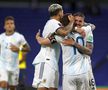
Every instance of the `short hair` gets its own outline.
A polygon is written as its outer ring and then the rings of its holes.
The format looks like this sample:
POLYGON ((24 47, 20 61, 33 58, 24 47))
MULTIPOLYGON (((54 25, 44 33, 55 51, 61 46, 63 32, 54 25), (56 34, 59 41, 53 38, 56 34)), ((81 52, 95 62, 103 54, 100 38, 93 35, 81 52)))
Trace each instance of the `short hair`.
POLYGON ((59 12, 59 11, 63 10, 61 5, 57 4, 53 4, 49 6, 48 10, 50 14, 50 16, 54 16, 58 14, 59 12))
POLYGON ((7 16, 6 18, 5 16, 4 22, 9 21, 7 20, 11 20, 15 21, 14 17, 12 16, 7 16))
POLYGON ((68 13, 64 14, 65 15, 61 18, 60 22, 61 22, 63 26, 67 26, 69 23, 70 22, 68 18, 69 15, 73 15, 71 13, 68 13))
POLYGON ((85 19, 85 15, 81 12, 76 12, 78 13, 73 14, 73 16, 77 16, 82 17, 85 19))

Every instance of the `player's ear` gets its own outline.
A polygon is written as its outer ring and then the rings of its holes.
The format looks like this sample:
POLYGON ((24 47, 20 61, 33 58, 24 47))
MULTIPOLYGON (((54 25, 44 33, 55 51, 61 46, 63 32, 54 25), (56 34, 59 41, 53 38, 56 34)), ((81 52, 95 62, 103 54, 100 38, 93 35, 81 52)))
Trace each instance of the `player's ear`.
POLYGON ((61 19, 62 17, 61 12, 59 12, 58 15, 61 19))
POLYGON ((58 16, 61 17, 60 13, 58 13, 58 16))

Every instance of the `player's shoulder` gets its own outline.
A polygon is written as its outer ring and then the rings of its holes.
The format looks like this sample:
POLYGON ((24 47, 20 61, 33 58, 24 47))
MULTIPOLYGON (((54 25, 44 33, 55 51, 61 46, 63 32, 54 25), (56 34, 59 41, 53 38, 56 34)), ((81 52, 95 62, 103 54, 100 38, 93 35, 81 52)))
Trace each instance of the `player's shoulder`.
POLYGON ((5 32, 4 32, 0 34, 0 36, 5 34, 5 32))
POLYGON ((47 21, 54 23, 55 22, 60 22, 55 19, 51 19, 47 21))
POLYGON ((13 36, 13 37, 21 39, 24 38, 24 35, 18 32, 15 32, 13 36))
POLYGON ((1 37, 5 36, 5 33, 1 33, 0 36, 1 37))
POLYGON ((3 39, 4 40, 6 36, 6 34, 5 33, 1 33, 0 36, 0 41, 1 43, 3 39))
POLYGON ((47 24, 54 25, 55 24, 59 24, 57 25, 61 24, 60 25, 62 24, 58 21, 54 19, 51 19, 47 21, 47 24))
POLYGON ((23 37, 24 35, 18 32, 15 32, 14 35, 18 37, 23 37))
POLYGON ((90 26, 88 24, 87 26, 83 26, 82 29, 84 29, 85 33, 89 33, 93 31, 92 30, 90 26))
POLYGON ((90 29, 91 31, 91 26, 89 25, 84 26, 86 25, 82 26, 83 29, 90 29))

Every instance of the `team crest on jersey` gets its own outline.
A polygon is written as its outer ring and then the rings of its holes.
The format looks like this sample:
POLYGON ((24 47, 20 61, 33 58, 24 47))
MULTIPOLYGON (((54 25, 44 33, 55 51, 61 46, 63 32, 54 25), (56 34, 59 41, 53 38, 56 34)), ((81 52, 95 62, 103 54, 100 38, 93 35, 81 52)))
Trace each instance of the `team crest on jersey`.
POLYGON ((16 74, 15 81, 18 81, 18 74, 16 74))
POLYGON ((42 79, 44 80, 41 82, 46 83, 46 79, 42 79))
POLYGON ((18 81, 18 78, 16 76, 15 81, 18 81))
POLYGON ((11 41, 14 42, 17 40, 14 38, 12 38, 11 41))

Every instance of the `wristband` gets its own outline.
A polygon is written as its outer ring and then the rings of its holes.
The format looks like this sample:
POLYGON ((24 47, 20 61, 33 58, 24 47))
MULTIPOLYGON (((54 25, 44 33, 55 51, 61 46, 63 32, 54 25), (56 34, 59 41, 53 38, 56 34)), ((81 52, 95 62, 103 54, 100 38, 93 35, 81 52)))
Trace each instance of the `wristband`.
POLYGON ((23 46, 22 44, 19 48, 20 52, 21 50, 22 52, 23 46))

